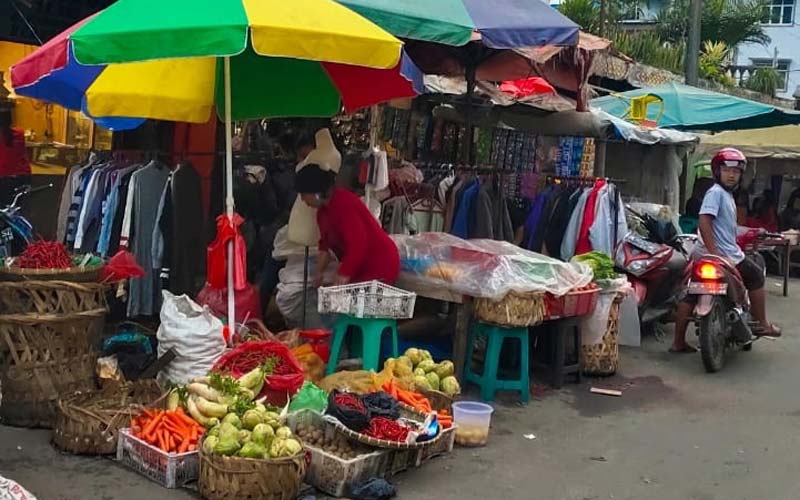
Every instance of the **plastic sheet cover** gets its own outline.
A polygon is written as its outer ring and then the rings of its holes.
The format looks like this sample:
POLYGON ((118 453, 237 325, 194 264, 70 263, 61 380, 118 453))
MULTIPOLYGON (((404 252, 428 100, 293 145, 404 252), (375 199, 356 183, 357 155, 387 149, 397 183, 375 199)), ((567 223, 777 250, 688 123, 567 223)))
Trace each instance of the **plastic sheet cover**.
POLYGON ((443 287, 453 292, 470 296, 500 300, 510 291, 525 292, 548 292, 557 296, 565 295, 569 290, 587 285, 592 279, 592 272, 588 265, 581 263, 568 263, 526 250, 507 242, 481 239, 467 241, 445 233, 424 233, 417 235, 391 235, 398 247, 401 259, 402 270, 413 277, 415 283, 443 287))

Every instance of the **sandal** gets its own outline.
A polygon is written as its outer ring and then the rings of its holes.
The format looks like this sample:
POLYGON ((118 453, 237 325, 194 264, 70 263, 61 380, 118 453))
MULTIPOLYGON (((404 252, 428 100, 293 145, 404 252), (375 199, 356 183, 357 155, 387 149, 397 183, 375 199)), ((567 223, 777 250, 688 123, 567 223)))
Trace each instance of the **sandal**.
POLYGON ((668 352, 674 354, 686 354, 698 352, 696 348, 688 344, 685 345, 685 346, 679 349, 673 348, 675 347, 670 347, 668 352))
POLYGON ((774 325, 770 325, 769 329, 765 329, 760 327, 753 329, 753 335, 761 337, 770 337, 777 338, 782 336, 782 330, 778 326, 774 325))

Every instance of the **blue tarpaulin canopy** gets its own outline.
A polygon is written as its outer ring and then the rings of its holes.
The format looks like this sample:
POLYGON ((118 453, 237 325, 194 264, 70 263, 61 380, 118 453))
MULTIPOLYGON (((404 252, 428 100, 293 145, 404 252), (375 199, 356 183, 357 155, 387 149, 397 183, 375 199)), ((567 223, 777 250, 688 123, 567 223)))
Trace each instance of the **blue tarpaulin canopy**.
MULTIPOLYGON (((793 111, 746 99, 675 83, 668 83, 657 86, 640 89, 593 99, 590 105, 620 118, 625 118, 629 109, 631 98, 652 94, 659 96, 664 101, 664 113, 657 122, 657 127, 684 130, 720 131, 761 128, 792 124, 800 124, 800 112, 793 111)), ((660 104, 651 104, 648 108, 648 119, 656 120, 660 111, 660 104)))

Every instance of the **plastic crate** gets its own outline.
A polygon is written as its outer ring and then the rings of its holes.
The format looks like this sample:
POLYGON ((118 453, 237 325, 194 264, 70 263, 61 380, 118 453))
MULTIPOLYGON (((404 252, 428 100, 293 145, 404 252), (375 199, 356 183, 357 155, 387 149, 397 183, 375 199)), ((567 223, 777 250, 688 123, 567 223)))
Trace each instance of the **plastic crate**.
POLYGON ((399 450, 392 450, 390 453, 390 457, 387 463, 386 476, 391 476, 419 466, 421 463, 421 458, 422 448, 417 449, 399 450))
MULTIPOLYGON (((304 443, 304 445, 311 455, 311 461, 306 474, 305 482, 334 497, 342 497, 347 495, 352 487, 374 477, 383 477, 386 473, 388 463, 390 459, 390 452, 386 450, 377 450, 362 454, 353 459, 347 460, 340 458, 321 449, 304 443)), ((325 430, 326 435, 331 436, 336 434, 334 427, 322 419, 321 415, 309 410, 304 410, 288 415, 287 424, 294 432, 299 424, 308 425, 312 424, 325 430)), ((363 446, 358 443, 350 443, 357 448, 363 446)))
POLYGON ((424 447, 420 450, 417 467, 426 461, 436 457, 451 453, 454 447, 456 426, 454 425, 442 432, 442 437, 434 442, 428 447, 424 447))
POLYGON ((318 293, 318 312, 322 314, 344 314, 360 318, 408 319, 413 317, 416 294, 376 281, 329 287, 320 287, 318 293))
POLYGON ((142 475, 167 488, 179 488, 188 483, 197 480, 199 476, 199 451, 194 451, 181 454, 169 454, 132 435, 129 428, 120 429, 117 448, 117 460, 142 475))
POLYGON ((600 291, 599 287, 594 289, 568 293, 560 297, 556 297, 550 294, 545 294, 545 301, 547 309, 547 319, 552 320, 570 317, 583 316, 591 313, 596 306, 600 291))

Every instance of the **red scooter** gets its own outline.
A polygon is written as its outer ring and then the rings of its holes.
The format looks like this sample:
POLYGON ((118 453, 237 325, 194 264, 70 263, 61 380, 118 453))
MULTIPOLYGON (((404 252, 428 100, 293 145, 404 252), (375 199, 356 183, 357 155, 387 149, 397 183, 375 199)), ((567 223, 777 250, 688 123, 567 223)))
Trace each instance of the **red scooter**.
POLYGON ((637 302, 640 322, 643 333, 654 332, 657 324, 672 315, 685 282, 684 275, 691 246, 696 239, 696 235, 679 235, 673 224, 668 224, 656 220, 648 214, 641 214, 627 206, 629 219, 638 219, 640 230, 648 236, 632 232, 626 235, 618 247, 616 257, 617 267, 626 274, 633 288, 637 302))
POLYGON ((724 366, 726 350, 730 347, 740 347, 746 351, 751 351, 754 338, 750 327, 751 323, 749 311, 750 305, 748 294, 738 270, 725 259, 714 255, 706 255, 692 262, 686 291, 697 298, 694 314, 702 361, 707 372, 717 372, 724 366))

